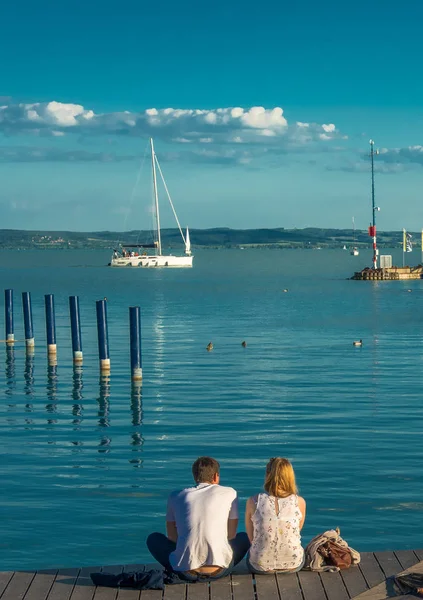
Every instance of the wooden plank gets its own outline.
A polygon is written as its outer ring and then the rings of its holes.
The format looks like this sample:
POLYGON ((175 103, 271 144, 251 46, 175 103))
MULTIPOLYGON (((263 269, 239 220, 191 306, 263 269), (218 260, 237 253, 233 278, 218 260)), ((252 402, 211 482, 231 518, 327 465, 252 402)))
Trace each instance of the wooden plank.
POLYGON ((0 595, 2 594, 7 587, 15 572, 11 571, 6 571, 8 572, 0 572, 0 595))
POLYGON ((209 584, 206 582, 200 582, 187 586, 187 600, 209 600, 209 584))
POLYGON ((48 597, 48 600, 69 600, 79 573, 79 569, 61 569, 58 573, 53 584, 48 597))
MULTIPOLYGON (((141 592, 141 600, 162 600, 164 592, 164 590, 145 590, 141 592)), ((120 600, 120 596, 119 595, 119 600, 120 600)))
MULTIPOLYGON (((186 591, 187 585, 183 584, 172 585, 166 586, 164 591, 163 600, 185 600, 186 596, 186 591)), ((143 600, 142 597, 141 595, 141 600, 143 600)))
POLYGON ((300 585, 298 574, 279 574, 276 576, 277 578, 278 587, 281 600, 303 600, 303 596, 300 585))
POLYGON ((345 586, 342 578, 340 572, 324 572, 320 574, 320 575, 323 586, 328 600, 349 600, 349 595, 345 586))
POLYGON ((90 575, 91 572, 97 572, 101 570, 101 567, 83 567, 80 571, 71 595, 71 600, 93 600, 94 593, 96 589, 91 580, 90 575))
POLYGON ((414 552, 420 561, 423 560, 423 549, 416 549, 418 550, 414 550, 414 552))
POLYGON ((253 582, 253 578, 251 574, 244 574, 234 573, 231 575, 233 598, 233 600, 255 600, 254 586, 253 582))
POLYGON ((50 590, 56 578, 57 570, 49 571, 41 571, 37 572, 32 582, 31 583, 25 596, 25 600, 43 600, 47 597, 50 590))
POLYGON ((393 552, 401 565, 402 569, 407 569, 415 565, 419 561, 415 554, 412 550, 401 550, 393 552))
POLYGON ((358 567, 350 567, 349 569, 343 570, 340 573, 350 597, 353 598, 364 591, 368 588, 366 581, 363 575, 358 567))
POLYGON ((372 552, 362 552, 361 555, 361 561, 359 567, 366 581, 367 585, 371 588, 377 585, 385 580, 385 576, 378 562, 374 556, 372 552))
MULTIPOLYGON (((109 587, 98 586, 95 591, 94 595, 93 600, 116 600, 118 593, 118 589, 109 587)), ((120 574, 123 569, 123 565, 117 565, 119 566, 104 567, 101 569, 105 572, 116 574, 120 574)))
POLYGON ((276 576, 275 574, 268 574, 266 575, 254 575, 256 587, 257 596, 257 600, 280 600, 280 598, 276 576))
MULTIPOLYGON (((356 600, 386 600, 386 598, 391 598, 395 597, 395 593, 393 583, 393 577, 389 577, 388 579, 384 579, 383 582, 360 594, 353 599, 356 600)), ((422 561, 412 566, 410 569, 401 572, 400 574, 405 574, 408 572, 415 572, 423 575, 423 561, 422 561)))
MULTIPOLYGON (((115 597, 119 600, 139 600, 141 592, 138 590, 127 588, 123 588, 118 590, 117 597, 115 597)), ((161 600, 162 596, 162 592, 160 590, 160 594, 159 599, 161 600)))
POLYGON ((375 552, 374 554, 376 559, 380 565, 384 573, 386 578, 397 574, 403 570, 398 560, 393 552, 386 551, 384 552, 375 552))
POLYGON ((303 595, 305 600, 327 600, 325 592, 320 578, 318 573, 309 571, 300 571, 298 574, 300 584, 303 595))
POLYGON ((2 596, 2 600, 22 600, 24 597, 35 575, 35 571, 28 571, 24 572, 15 572, 2 596))
POLYGON ((210 592, 211 600, 232 600, 232 592, 231 579, 229 576, 212 582, 210 588, 210 592))

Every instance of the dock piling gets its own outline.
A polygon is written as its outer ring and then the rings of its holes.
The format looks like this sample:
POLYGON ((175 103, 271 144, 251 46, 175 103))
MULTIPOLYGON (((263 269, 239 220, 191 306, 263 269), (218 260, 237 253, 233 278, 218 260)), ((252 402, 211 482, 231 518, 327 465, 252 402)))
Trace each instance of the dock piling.
POLYGON ((32 305, 30 292, 22 292, 23 317, 24 317, 25 343, 27 352, 33 352, 35 344, 33 329, 32 305))
POLYGON ((15 340, 14 331, 13 308, 13 289, 6 289, 5 292, 5 336, 7 344, 14 344, 15 340))
POLYGON ((45 297, 45 307, 46 325, 47 347, 48 356, 53 360, 57 353, 56 337, 55 316, 54 299, 54 295, 48 293, 45 297))
POLYGON ((142 381, 142 367, 141 344, 141 329, 140 306, 134 306, 129 308, 130 324, 130 347, 131 369, 131 375, 132 381, 142 381))
POLYGON ((107 313, 107 304, 106 300, 96 301, 97 325, 98 337, 98 343, 100 366, 100 373, 106 373, 110 371, 109 343, 108 336, 107 313))
POLYGON ((73 363, 76 365, 81 365, 83 361, 81 330, 80 319, 79 300, 79 296, 70 296, 69 299, 70 316, 71 328, 72 345, 73 357, 73 363))

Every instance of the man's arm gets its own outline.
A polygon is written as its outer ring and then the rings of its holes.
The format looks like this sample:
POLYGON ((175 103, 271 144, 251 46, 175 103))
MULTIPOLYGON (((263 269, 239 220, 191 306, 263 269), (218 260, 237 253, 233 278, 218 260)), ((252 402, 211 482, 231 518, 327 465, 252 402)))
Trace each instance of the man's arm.
POLYGON ((228 539, 230 540, 234 538, 235 538, 238 524, 238 519, 228 519, 228 539))
POLYGON ((176 524, 176 520, 173 506, 172 497, 172 493, 168 498, 166 516, 166 531, 168 539, 176 543, 177 542, 178 534, 176 524))
POLYGON ((245 521, 245 527, 250 543, 253 541, 254 533, 254 526, 251 518, 254 513, 256 508, 252 497, 248 499, 246 504, 245 521))
POLYGON ((176 543, 178 538, 178 534, 177 530, 176 523, 175 521, 166 521, 166 530, 168 539, 176 543))
POLYGON ((238 497, 236 491, 232 490, 233 495, 233 499, 231 505, 228 517, 228 539, 231 540, 236 536, 236 532, 238 524, 239 513, 238 512, 238 497))

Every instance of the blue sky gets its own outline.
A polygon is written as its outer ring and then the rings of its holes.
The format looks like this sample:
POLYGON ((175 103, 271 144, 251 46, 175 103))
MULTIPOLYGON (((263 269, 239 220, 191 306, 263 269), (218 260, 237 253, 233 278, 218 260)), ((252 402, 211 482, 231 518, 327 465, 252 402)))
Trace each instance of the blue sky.
MULTIPOLYGON (((423 95, 421 35, 423 4, 415 0, 406 4, 359 0, 349 4, 337 2, 265 3, 216 2, 212 4, 164 2, 100 1, 64 3, 23 1, 3 3, 0 14, 0 217, 3 228, 94 230, 106 229, 149 228, 151 219, 149 167, 145 156, 149 135, 154 137, 156 150, 182 224, 194 227, 350 227, 354 215, 357 228, 367 228, 371 216, 368 141, 372 137, 381 151, 376 162, 376 199, 381 208, 378 219, 379 229, 420 229, 423 225, 423 95)), ((162 225, 173 226, 170 211, 163 206, 162 225)))

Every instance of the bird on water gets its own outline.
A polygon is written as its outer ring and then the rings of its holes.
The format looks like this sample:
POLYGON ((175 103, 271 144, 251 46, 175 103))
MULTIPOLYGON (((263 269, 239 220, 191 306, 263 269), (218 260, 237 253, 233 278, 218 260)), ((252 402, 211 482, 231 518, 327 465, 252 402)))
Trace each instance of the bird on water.
POLYGON ((242 341, 242 347, 245 347, 243 348, 247 347, 247 342, 246 341, 242 341))
POLYGON ((211 342, 210 341, 206 348, 208 350, 206 351, 211 351, 213 348, 213 343, 211 342))
POLYGON ((362 339, 354 341, 353 342, 353 346, 360 347, 362 346, 362 339))

